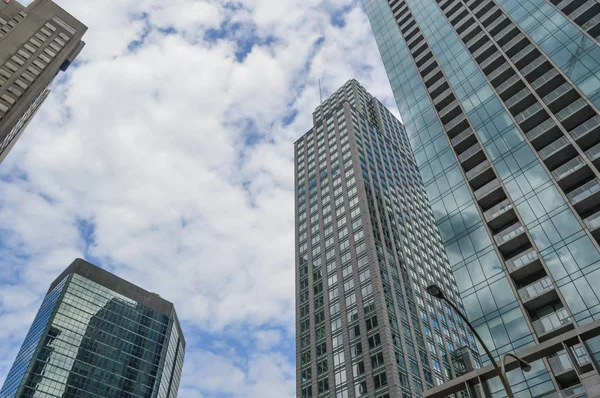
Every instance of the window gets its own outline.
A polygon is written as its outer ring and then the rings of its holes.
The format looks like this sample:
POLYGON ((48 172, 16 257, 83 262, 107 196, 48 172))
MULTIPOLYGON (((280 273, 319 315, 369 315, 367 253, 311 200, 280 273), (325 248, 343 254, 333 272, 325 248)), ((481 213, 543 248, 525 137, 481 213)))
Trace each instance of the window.
POLYGON ((369 344, 369 348, 372 349, 378 347, 381 343, 380 336, 378 333, 371 336, 368 339, 369 344))
POLYGON ((375 388, 376 389, 383 387, 387 385, 387 378, 385 373, 386 372, 373 376, 375 388))
POLYGON ((371 355, 371 360, 372 368, 374 369, 380 366, 383 366, 384 362, 383 353, 380 352, 376 354, 372 356, 371 355))

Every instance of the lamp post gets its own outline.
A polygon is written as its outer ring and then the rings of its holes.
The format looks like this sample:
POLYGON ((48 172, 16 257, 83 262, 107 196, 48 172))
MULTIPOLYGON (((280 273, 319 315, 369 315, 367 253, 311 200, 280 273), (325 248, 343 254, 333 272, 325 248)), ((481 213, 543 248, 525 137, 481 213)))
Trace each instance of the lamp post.
POLYGON ((501 367, 499 367, 486 345, 473 326, 458 308, 446 297, 441 289, 436 285, 432 284, 427 287, 427 292, 434 297, 444 301, 454 309, 455 311, 462 319, 472 332, 482 347, 489 358, 499 377, 506 391, 508 398, 514 398, 512 391, 505 372, 505 359, 510 356, 518 361, 520 366, 523 371, 527 372, 531 370, 530 364, 513 354, 505 354, 501 359, 501 367))

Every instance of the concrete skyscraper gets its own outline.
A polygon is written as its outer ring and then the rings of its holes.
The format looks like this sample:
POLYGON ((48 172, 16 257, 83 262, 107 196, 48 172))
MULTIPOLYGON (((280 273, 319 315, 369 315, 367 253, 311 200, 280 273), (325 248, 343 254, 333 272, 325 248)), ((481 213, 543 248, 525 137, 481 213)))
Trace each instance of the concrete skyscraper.
POLYGON ((48 397, 67 398, 115 398, 120 397, 143 398, 176 398, 183 364, 185 343, 173 304, 83 260, 77 259, 53 282, 30 329, 0 392, 0 398, 48 397))
MULTIPOLYGON (((363 0, 406 129, 413 149, 467 314, 496 357, 508 352, 520 352, 533 362, 533 371, 523 374, 519 369, 509 373, 514 392, 523 397, 535 397, 556 392, 562 396, 600 396, 597 360, 600 347, 600 283, 600 60, 599 33, 600 7, 597 1, 573 0, 363 0)), ((441 397, 467 387, 467 382, 484 385, 486 396, 504 397, 502 386, 489 367, 427 392, 424 396, 441 397)))
POLYGON ((425 291, 427 284, 436 283, 459 305, 458 293, 409 143, 403 126, 381 103, 352 79, 319 106, 313 114, 314 127, 295 143, 296 187, 296 246, 297 396, 302 398, 315 397, 353 398, 357 397, 404 398, 421 396, 423 390, 456 376, 450 353, 461 347, 461 359, 471 364, 477 359, 470 353, 476 348, 470 335, 455 313, 441 302, 432 300, 425 291))
POLYGON ((21 135, 29 122, 49 93, 48 87, 59 71, 65 71, 83 48, 84 42, 80 40, 88 28, 50 0, 35 0, 26 7, 14 0, 5 0, 0 3, 0 163, 21 135))

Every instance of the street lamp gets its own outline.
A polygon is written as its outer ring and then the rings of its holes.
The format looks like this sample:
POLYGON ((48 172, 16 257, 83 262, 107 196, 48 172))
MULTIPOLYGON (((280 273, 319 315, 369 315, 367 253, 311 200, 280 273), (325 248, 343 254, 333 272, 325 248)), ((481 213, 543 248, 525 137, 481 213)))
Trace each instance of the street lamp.
POLYGON ((459 315, 469 328, 480 344, 489 358, 499 377, 507 393, 507 398, 514 398, 512 391, 505 372, 505 361, 507 357, 511 357, 517 360, 522 370, 528 373, 531 369, 531 365, 513 354, 505 354, 501 359, 501 367, 499 367, 486 345, 473 326, 458 308, 446 297, 441 289, 437 285, 433 284, 427 287, 427 293, 434 297, 444 301, 453 308, 458 315, 459 315))

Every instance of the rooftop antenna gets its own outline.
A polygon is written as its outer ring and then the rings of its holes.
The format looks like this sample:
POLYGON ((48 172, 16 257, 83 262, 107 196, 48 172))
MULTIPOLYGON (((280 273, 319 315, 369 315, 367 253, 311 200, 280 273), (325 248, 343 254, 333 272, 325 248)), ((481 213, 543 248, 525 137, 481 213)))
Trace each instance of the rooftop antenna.
POLYGON ((321 80, 319 78, 319 87, 320 101, 321 105, 323 103, 322 92, 321 84, 321 80))

